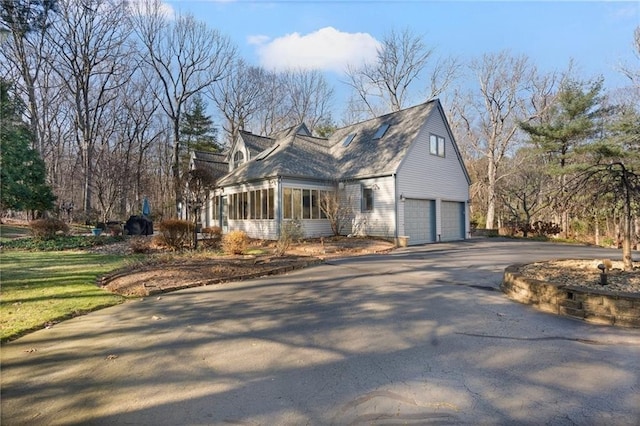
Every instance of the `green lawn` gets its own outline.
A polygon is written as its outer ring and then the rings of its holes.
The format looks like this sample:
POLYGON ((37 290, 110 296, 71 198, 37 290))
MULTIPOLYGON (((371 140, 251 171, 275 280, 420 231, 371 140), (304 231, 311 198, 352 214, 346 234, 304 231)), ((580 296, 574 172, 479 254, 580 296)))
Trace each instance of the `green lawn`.
POLYGON ((126 257, 88 253, 76 251, 39 252, 15 251, 0 251, 0 340, 4 341, 13 339, 30 331, 41 328, 50 322, 72 317, 77 315, 120 303, 124 300, 121 296, 112 294, 97 287, 95 283, 97 277, 125 265, 126 257))
POLYGON ((5 224, 0 224, 0 242, 8 241, 9 240, 20 237, 25 237, 30 235, 30 229, 26 226, 9 225, 5 224))

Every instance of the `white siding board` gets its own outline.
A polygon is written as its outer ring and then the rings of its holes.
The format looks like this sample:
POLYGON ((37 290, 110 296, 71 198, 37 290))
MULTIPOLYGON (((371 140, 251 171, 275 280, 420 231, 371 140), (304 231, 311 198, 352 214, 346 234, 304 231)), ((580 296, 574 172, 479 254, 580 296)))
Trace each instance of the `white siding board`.
POLYGON ((432 199, 441 198, 456 201, 468 201, 468 183, 453 146, 451 138, 439 114, 433 113, 422 128, 407 154, 398 171, 398 191, 408 198, 427 198, 432 199), (445 137, 445 158, 429 154, 429 139, 430 133, 445 137))
POLYGON ((278 239, 277 232, 277 224, 276 220, 229 220, 229 230, 240 230, 245 232, 249 237, 258 239, 273 240, 278 239))
POLYGON ((386 238, 393 238, 395 235, 395 181, 393 176, 360 180, 359 184, 349 185, 352 198, 352 207, 354 212, 352 232, 358 235, 376 236, 386 238), (362 212, 362 187, 373 189, 373 211, 362 212))

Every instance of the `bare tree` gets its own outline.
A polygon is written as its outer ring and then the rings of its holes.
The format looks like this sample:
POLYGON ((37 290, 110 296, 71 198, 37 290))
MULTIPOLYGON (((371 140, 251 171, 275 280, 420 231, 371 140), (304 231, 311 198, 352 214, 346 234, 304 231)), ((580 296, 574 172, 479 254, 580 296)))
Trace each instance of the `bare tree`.
POLYGON ((341 195, 337 188, 332 191, 322 191, 320 199, 320 208, 329 221, 332 230, 335 236, 341 235, 345 227, 350 222, 353 212, 350 199, 346 200, 341 195))
POLYGON ((621 70, 624 75, 626 75, 637 88, 640 88, 640 26, 637 26, 634 32, 633 47, 633 51, 634 55, 637 59, 636 64, 625 64, 621 66, 621 70))
POLYGON ((550 188, 550 177, 544 170, 546 165, 544 157, 539 155, 537 150, 523 147, 505 167, 510 168, 509 179, 503 180, 498 196, 502 204, 509 212, 512 223, 519 226, 526 238, 534 218, 541 219, 538 215, 542 213, 550 204, 550 198, 546 195, 550 188))
POLYGON ((506 176, 500 169, 508 154, 513 153, 518 141, 519 124, 529 118, 526 107, 526 101, 530 96, 528 91, 532 77, 532 68, 524 56, 514 57, 503 51, 495 54, 486 54, 471 63, 470 68, 477 78, 478 90, 469 94, 466 99, 457 102, 454 110, 464 132, 464 140, 476 154, 487 159, 486 186, 487 196, 486 229, 494 228, 496 201, 496 190, 499 180, 506 176))
POLYGON ((46 32, 51 23, 57 8, 57 0, 3 0, 0 4, 0 35, 3 29, 9 35, 1 48, 0 58, 4 59, 3 63, 17 70, 21 78, 22 88, 26 95, 31 132, 35 139, 35 148, 44 157, 43 136, 39 124, 41 103, 37 93, 40 78, 45 77, 48 72, 45 53, 47 43, 46 32))
POLYGON ((103 134, 103 115, 112 102, 117 102, 118 88, 128 79, 132 72, 128 62, 129 46, 126 42, 129 36, 128 27, 121 25, 126 21, 127 11, 125 3, 109 0, 68 0, 60 3, 60 19, 52 26, 50 36, 57 49, 53 67, 64 83, 72 99, 76 137, 83 165, 83 207, 86 212, 91 211, 96 145, 103 134))
POLYGON ((208 88, 223 78, 235 55, 235 50, 228 38, 191 15, 178 15, 172 21, 164 14, 159 0, 151 0, 137 4, 138 8, 135 12, 133 18, 136 31, 145 50, 142 60, 153 69, 159 78, 160 86, 156 95, 173 126, 173 181, 176 207, 182 198, 183 180, 180 171, 180 155, 181 149, 180 126, 186 104, 192 96, 208 88))
POLYGON ((441 94, 455 78, 459 65, 457 61, 453 59, 433 60, 434 48, 427 46, 421 36, 417 35, 406 29, 401 32, 392 31, 385 36, 380 47, 377 52, 377 57, 375 62, 357 67, 349 66, 347 70, 348 79, 347 84, 351 86, 358 100, 372 117, 388 111, 397 111, 407 106, 409 96, 414 87, 424 79, 427 71, 431 72, 428 82, 422 81, 422 87, 428 87, 425 99, 431 99, 441 94))
POLYGON ((290 107, 290 115, 289 119, 291 125, 299 124, 304 122, 312 133, 321 122, 329 120, 330 116, 330 109, 333 96, 333 90, 319 70, 297 70, 286 72, 283 77, 287 88, 288 88, 287 97, 290 107))
POLYGON ((244 129, 261 107, 265 97, 266 81, 272 76, 262 68, 248 65, 243 59, 238 59, 231 65, 228 75, 220 84, 210 88, 211 95, 216 105, 226 119, 223 128, 227 135, 227 139, 229 146, 236 140, 239 131, 244 129))

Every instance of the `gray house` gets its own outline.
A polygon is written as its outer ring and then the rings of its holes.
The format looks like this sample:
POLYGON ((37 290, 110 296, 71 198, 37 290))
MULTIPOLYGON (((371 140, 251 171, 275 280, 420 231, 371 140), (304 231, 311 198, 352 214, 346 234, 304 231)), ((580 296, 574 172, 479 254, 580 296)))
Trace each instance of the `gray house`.
POLYGON ((409 245, 465 239, 469 234, 469 177, 439 101, 435 100, 423 104, 339 129, 329 139, 313 137, 304 124, 286 130, 267 138, 242 131, 226 155, 227 173, 222 175, 219 158, 213 159, 218 179, 203 210, 202 222, 206 226, 220 225, 224 230, 244 230, 251 238, 278 239, 282 222, 298 219, 306 237, 332 236, 331 224, 320 207, 322 198, 336 196, 349 213, 342 233, 390 238, 409 237, 409 245))

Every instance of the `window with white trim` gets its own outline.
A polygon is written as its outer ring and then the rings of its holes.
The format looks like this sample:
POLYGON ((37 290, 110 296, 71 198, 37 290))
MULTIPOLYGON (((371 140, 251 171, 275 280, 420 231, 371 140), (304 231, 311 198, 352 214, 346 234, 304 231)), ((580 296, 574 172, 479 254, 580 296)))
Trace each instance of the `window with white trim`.
POLYGON ((283 190, 283 219, 326 219, 326 215, 322 210, 321 206, 323 197, 328 197, 328 191, 292 188, 285 187, 283 190))
POLYGON ((374 197, 373 192, 373 188, 362 187, 362 212, 368 212, 373 210, 374 197))
POLYGON ((430 137, 430 154, 434 155, 445 158, 445 138, 437 135, 431 134, 430 137))

